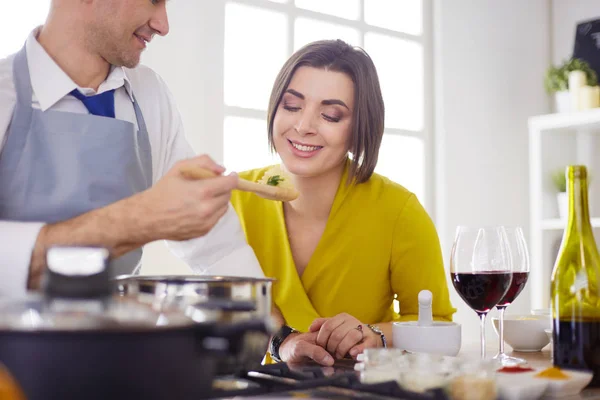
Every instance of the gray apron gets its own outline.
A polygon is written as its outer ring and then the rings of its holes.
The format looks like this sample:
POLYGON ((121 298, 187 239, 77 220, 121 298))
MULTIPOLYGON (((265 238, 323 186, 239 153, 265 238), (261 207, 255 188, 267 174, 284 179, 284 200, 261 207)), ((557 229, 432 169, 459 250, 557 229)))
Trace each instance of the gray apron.
MULTIPOLYGON (((133 104, 139 130, 130 122, 94 115, 32 109, 32 90, 25 46, 14 58, 13 71, 17 100, 4 147, 0 153, 0 220, 28 222, 32 221, 52 223, 66 220, 125 198, 149 188, 152 182, 151 150, 148 134, 143 116, 135 98, 133 104)), ((133 272, 140 261, 142 250, 137 249, 111 261, 113 275, 133 272)))

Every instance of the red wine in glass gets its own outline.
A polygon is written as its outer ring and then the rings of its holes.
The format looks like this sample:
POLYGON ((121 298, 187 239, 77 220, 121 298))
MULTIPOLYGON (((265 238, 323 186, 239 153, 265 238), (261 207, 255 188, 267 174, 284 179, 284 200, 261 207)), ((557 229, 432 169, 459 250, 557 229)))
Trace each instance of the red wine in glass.
POLYGON ((451 273, 451 278, 454 286, 461 298, 475 311, 479 314, 486 314, 502 300, 505 296, 511 284, 511 273, 503 271, 502 272, 484 271, 486 272, 469 272, 451 273))
POLYGON ((529 256, 526 241, 521 227, 505 227, 506 238, 510 252, 510 258, 512 266, 511 270, 513 277, 510 287, 506 294, 499 302, 496 307, 499 311, 498 325, 497 330, 499 338, 499 352, 493 359, 497 360, 503 365, 511 365, 525 363, 524 359, 507 355, 504 351, 504 313, 506 308, 515 301, 524 288, 527 282, 530 269, 529 264, 529 256))
POLYGON ((521 292, 524 288, 527 282, 528 278, 528 272, 513 272, 512 274, 513 276, 512 281, 508 290, 502 299, 498 303, 496 306, 499 309, 503 307, 506 307, 512 303, 521 292))
POLYGON ((511 261, 506 231, 504 226, 476 227, 458 226, 456 232, 450 259, 450 276, 456 291, 466 304, 476 312, 480 321, 480 337, 481 359, 485 359, 485 320, 488 313, 505 295, 509 288, 512 278, 513 267, 511 261))

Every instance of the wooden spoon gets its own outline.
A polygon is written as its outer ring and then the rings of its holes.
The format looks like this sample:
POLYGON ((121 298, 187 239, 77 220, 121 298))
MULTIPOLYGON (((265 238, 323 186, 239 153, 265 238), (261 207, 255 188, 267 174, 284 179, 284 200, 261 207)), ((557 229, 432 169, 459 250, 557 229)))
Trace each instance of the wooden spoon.
MULTIPOLYGON (((237 190, 255 193, 259 196, 269 200, 281 201, 285 202, 295 200, 299 194, 295 189, 279 187, 250 181, 238 177, 237 190)), ((217 177, 218 175, 208 169, 187 165, 180 170, 182 175, 188 179, 197 180, 207 179, 217 177)))

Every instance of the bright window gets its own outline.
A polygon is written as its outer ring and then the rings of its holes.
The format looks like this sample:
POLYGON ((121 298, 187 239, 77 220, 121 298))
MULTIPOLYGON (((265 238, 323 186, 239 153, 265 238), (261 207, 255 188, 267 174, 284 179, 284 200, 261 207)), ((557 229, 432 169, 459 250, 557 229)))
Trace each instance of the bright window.
POLYGON ((251 166, 264 166, 279 163, 280 159, 276 154, 272 155, 269 150, 266 135, 267 128, 265 119, 248 118, 228 116, 224 122, 224 146, 227 150, 224 155, 224 163, 230 171, 240 171, 252 168, 251 166))
POLYGON ((377 68, 386 108, 386 115, 385 122, 386 128, 397 128, 415 131, 420 131, 423 127, 423 53, 421 44, 387 35, 369 32, 365 36, 365 49, 371 57, 377 68))
POLYGON ((295 0, 295 5, 300 8, 338 17, 353 20, 358 20, 360 13, 360 0, 329 0, 325 1, 321 0, 295 0))
POLYGON ((423 7, 422 0, 364 0, 365 7, 364 11, 365 21, 367 24, 414 35, 421 35, 423 30, 423 7))
POLYGON ((358 45, 360 42, 360 33, 357 29, 340 24, 321 21, 309 18, 300 17, 296 20, 294 28, 294 51, 309 43, 319 40, 332 39, 341 39, 352 45, 358 45))
POLYGON ((411 190, 420 200, 425 197, 424 150, 424 144, 422 139, 415 137, 385 133, 380 150, 376 171, 382 173, 392 180, 400 183, 411 190))
POLYGON ((266 110, 272 84, 279 69, 288 56, 286 30, 288 17, 283 13, 256 7, 230 3, 226 5, 226 26, 236 28, 225 30, 225 69, 224 92, 226 105, 255 109, 266 110), (258 25, 255 21, 262 21, 258 25))
POLYGON ((279 160, 270 153, 267 145, 266 114, 270 92, 277 73, 287 58, 296 50, 310 42, 323 39, 341 39, 351 44, 365 48, 373 60, 378 71, 386 108, 386 126, 376 171, 414 192, 427 207, 433 195, 425 191, 431 178, 429 164, 431 160, 428 126, 424 121, 431 112, 425 108, 427 96, 425 85, 427 67, 425 54, 430 50, 423 47, 429 41, 424 39, 427 13, 423 9, 423 0, 270 0, 230 0, 226 3, 225 18, 225 64, 224 162, 228 169, 239 171, 269 165, 279 160))

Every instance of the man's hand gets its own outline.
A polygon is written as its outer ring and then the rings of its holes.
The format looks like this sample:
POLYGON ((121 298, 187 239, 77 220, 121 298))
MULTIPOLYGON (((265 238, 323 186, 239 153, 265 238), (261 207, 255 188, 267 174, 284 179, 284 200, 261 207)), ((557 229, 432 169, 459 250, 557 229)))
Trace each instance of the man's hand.
POLYGON ((179 162, 160 180, 151 188, 141 194, 140 204, 142 209, 146 211, 150 226, 146 227, 149 232, 149 237, 154 240, 162 239, 173 240, 185 240, 203 236, 208 233, 225 213, 228 209, 231 192, 237 185, 237 175, 221 176, 224 170, 206 155, 179 162), (191 180, 184 177, 181 172, 182 167, 191 165, 210 170, 219 176, 203 180, 191 180))
POLYGON ((237 175, 221 176, 224 169, 207 156, 203 155, 179 162, 152 187, 142 192, 99 209, 91 211, 66 221, 45 225, 38 236, 32 255, 28 283, 28 289, 38 289, 46 264, 46 251, 52 245, 97 246, 108 248, 113 259, 150 242, 158 240, 188 240, 206 235, 227 211, 232 190, 237 186, 237 175), (219 176, 204 180, 191 180, 184 177, 181 172, 181 167, 191 165, 208 169, 219 176))
POLYGON ((288 336, 279 347, 279 355, 282 361, 293 363, 299 363, 310 359, 324 366, 331 366, 335 363, 333 357, 322 347, 316 344, 317 333, 313 332, 309 333, 293 333, 288 336))
POLYGON ((330 353, 335 355, 337 359, 343 359, 349 352, 353 358, 365 348, 374 347, 379 347, 381 340, 379 336, 356 318, 346 313, 342 313, 330 318, 321 318, 314 320, 308 330, 317 334, 316 344, 325 348, 330 353))

